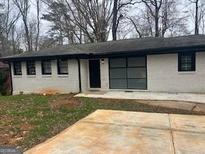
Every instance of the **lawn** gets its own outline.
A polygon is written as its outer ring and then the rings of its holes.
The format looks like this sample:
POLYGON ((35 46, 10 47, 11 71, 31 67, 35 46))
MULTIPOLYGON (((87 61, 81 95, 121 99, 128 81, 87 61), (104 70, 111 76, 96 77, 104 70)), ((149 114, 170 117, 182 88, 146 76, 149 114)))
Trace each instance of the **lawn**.
POLYGON ((98 109, 110 109, 117 110, 136 111, 155 112, 170 113, 193 114, 198 114, 187 111, 147 105, 139 103, 135 100, 116 100, 102 99, 80 98, 74 98, 72 94, 68 95, 55 95, 51 96, 33 95, 4 96, 0 96, 0 145, 14 145, 19 147, 25 150, 34 146, 35 145, 40 143, 53 136, 82 118, 98 109))

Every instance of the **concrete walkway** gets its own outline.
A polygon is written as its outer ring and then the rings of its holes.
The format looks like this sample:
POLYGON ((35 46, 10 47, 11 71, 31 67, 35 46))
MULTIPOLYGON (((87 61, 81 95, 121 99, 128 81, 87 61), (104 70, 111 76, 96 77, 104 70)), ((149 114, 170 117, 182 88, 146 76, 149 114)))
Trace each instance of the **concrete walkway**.
POLYGON ((114 91, 110 91, 108 92, 89 92, 77 94, 76 97, 85 97, 98 98, 115 99, 130 99, 147 100, 163 100, 178 101, 182 101, 200 103, 205 103, 205 94, 201 94, 183 93, 163 93, 145 92, 132 92, 114 91))
POLYGON ((205 116, 180 115, 136 112, 115 111, 107 110, 99 110, 81 120, 58 135, 35 147, 25 152, 27 154, 99 154, 156 154, 195 154, 205 154, 205 116))

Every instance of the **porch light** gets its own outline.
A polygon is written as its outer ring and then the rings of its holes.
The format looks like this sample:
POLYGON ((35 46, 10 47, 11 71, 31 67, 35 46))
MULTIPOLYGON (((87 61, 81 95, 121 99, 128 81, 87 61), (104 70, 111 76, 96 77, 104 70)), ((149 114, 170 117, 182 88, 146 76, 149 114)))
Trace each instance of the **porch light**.
POLYGON ((104 59, 101 59, 101 63, 104 64, 104 59))

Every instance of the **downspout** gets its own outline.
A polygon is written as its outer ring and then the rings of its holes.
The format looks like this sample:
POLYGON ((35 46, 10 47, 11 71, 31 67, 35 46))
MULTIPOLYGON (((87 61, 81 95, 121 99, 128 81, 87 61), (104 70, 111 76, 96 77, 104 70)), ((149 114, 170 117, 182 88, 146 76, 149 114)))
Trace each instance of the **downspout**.
POLYGON ((79 91, 81 94, 82 90, 81 77, 81 68, 80 64, 81 66, 80 59, 79 58, 77 59, 78 63, 78 71, 79 85, 79 91))
POLYGON ((9 62, 9 72, 10 78, 10 82, 11 86, 10 84, 11 88, 11 95, 13 95, 13 86, 12 75, 11 62, 9 62))

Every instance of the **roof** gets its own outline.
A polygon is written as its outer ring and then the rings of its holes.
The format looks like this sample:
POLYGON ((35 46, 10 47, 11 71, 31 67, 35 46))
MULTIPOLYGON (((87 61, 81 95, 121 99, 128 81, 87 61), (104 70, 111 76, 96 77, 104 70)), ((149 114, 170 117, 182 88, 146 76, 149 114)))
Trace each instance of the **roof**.
POLYGON ((35 52, 25 52, 21 54, 12 56, 5 57, 2 59, 7 60, 30 59, 47 57, 45 58, 60 57, 65 56, 73 58, 82 57, 87 58, 95 56, 99 56, 104 57, 113 55, 128 54, 133 54, 137 55, 144 54, 155 54, 173 52, 178 52, 184 50, 188 51, 189 50, 205 51, 205 35, 191 35, 189 36, 185 36, 166 38, 155 38, 151 37, 147 38, 129 39, 124 40, 112 41, 96 43, 70 45, 66 45, 58 46, 54 48, 49 48, 45 49, 35 52))

